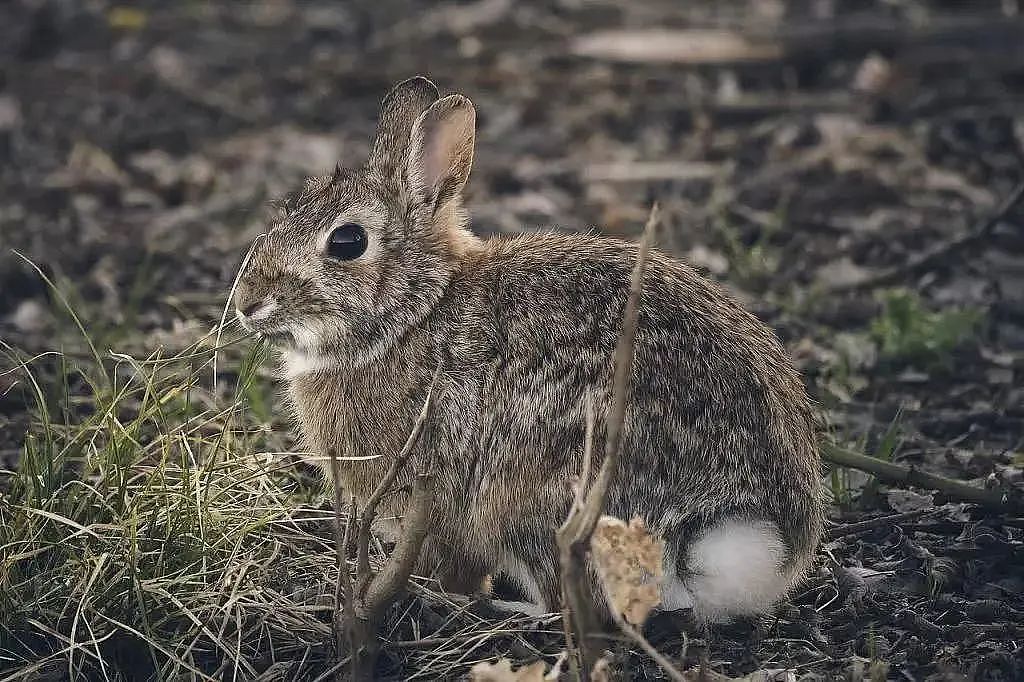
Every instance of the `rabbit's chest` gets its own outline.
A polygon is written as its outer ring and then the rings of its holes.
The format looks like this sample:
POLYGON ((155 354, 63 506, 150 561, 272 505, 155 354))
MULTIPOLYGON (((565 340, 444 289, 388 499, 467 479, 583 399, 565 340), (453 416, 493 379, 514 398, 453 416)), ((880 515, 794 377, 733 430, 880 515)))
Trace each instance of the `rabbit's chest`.
POLYGON ((322 466, 329 470, 329 458, 332 453, 341 459, 342 485, 359 498, 368 497, 395 455, 400 451, 416 416, 416 406, 407 397, 414 389, 384 383, 379 376, 345 377, 322 372, 289 379, 288 387, 289 394, 307 444, 318 457, 322 466))

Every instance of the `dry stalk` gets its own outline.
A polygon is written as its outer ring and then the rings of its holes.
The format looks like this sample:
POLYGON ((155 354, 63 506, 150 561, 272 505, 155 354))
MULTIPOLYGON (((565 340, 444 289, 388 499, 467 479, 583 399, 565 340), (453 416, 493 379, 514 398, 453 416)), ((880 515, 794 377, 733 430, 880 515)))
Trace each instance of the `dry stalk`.
MULTIPOLYGON (((348 546, 353 518, 356 512, 354 498, 343 525, 341 518, 342 510, 342 492, 340 484, 340 464, 336 450, 332 449, 329 454, 334 484, 334 527, 338 576, 335 588, 335 607, 332 625, 334 630, 336 655, 340 661, 346 648, 346 632, 345 621, 349 611, 352 580, 348 564, 348 546)), ((336 682, 343 682, 343 671, 340 667, 335 674, 336 682)))
MULTIPOLYGON (((567 631, 574 634, 578 652, 570 652, 570 658, 580 657, 577 665, 574 660, 573 668, 579 679, 589 680, 591 671, 601 656, 600 644, 592 638, 600 626, 593 606, 596 595, 591 593, 587 557, 591 537, 604 507, 608 486, 616 473, 628 395, 643 278, 658 219, 658 207, 656 203, 652 209, 639 244, 636 263, 632 272, 629 293, 624 311, 622 328, 615 352, 611 404, 606 426, 604 458, 594 483, 585 494, 581 494, 588 481, 579 480, 575 501, 566 520, 556 533, 560 552, 561 578, 563 597, 563 614, 568 622, 567 631)), ((593 410, 588 410, 587 433, 595 431, 593 410)), ((584 467, 589 473, 590 440, 588 436, 584 467)), ((572 648, 571 637, 566 645, 572 648)))
POLYGON ((361 514, 356 532, 357 558, 356 573, 354 581, 348 569, 347 550, 352 520, 356 515, 356 504, 353 498, 349 520, 342 531, 341 520, 340 463, 335 453, 331 453, 332 471, 335 477, 336 539, 338 546, 339 584, 336 588, 335 633, 340 660, 347 644, 349 664, 340 668, 336 679, 372 680, 380 648, 379 631, 388 610, 402 593, 417 562, 427 531, 434 499, 433 482, 433 453, 428 453, 417 472, 402 524, 402 532, 391 554, 376 574, 369 563, 370 530, 379 504, 409 461, 421 437, 424 425, 432 413, 434 392, 440 373, 440 365, 435 372, 422 408, 402 449, 370 496, 361 514))
POLYGON ((821 453, 822 459, 841 466, 860 470, 871 474, 885 483, 910 485, 939 491, 949 498, 978 504, 997 512, 1006 513, 1024 509, 1024 502, 1009 488, 984 488, 922 471, 912 466, 904 466, 852 451, 830 442, 825 442, 822 447, 821 453))
POLYGON ((440 372, 439 365, 434 374, 420 413, 401 451, 391 464, 383 478, 371 494, 364 506, 357 534, 357 576, 369 575, 371 571, 369 563, 369 546, 371 534, 371 527, 376 515, 377 508, 384 495, 388 493, 400 473, 406 465, 420 437, 424 425, 433 403, 433 394, 440 372))

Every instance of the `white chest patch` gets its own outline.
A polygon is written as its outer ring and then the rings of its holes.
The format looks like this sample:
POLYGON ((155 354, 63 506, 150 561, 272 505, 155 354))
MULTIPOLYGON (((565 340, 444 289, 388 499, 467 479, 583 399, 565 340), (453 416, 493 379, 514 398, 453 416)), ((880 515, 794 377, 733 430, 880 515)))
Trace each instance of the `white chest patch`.
POLYGON ((281 358, 282 375, 284 379, 293 379, 305 374, 330 368, 333 364, 328 357, 300 350, 289 350, 283 352, 281 358))

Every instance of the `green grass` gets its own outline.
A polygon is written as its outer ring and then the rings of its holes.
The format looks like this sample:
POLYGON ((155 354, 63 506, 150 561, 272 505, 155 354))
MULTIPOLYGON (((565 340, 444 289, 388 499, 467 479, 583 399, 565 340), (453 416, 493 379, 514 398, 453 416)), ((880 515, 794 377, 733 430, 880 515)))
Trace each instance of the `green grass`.
POLYGON ((953 361, 953 352, 974 338, 984 318, 984 312, 973 308, 963 308, 930 311, 916 294, 907 290, 890 290, 881 296, 882 311, 871 323, 870 334, 878 345, 880 356, 891 361, 918 364, 927 369, 949 368, 953 361))
MULTIPOLYGON (((863 496, 871 497, 878 494, 880 482, 874 477, 858 474, 845 467, 833 466, 831 470, 827 483, 834 504, 844 509, 852 508, 857 498, 863 496), (860 479, 855 484, 855 475, 860 479)), ((864 452, 875 458, 892 462, 904 441, 904 433, 902 423, 902 412, 898 410, 873 449, 868 449, 866 439, 853 446, 855 450, 864 452)))
POLYGON ((330 617, 336 571, 330 530, 333 517, 318 483, 300 477, 265 425, 271 415, 267 387, 255 377, 266 352, 259 343, 243 354, 237 344, 221 351, 224 373, 238 376, 232 395, 213 395, 210 374, 212 349, 198 344, 172 357, 153 356, 140 360, 117 354, 102 354, 78 322, 84 352, 31 357, 3 343, 4 371, 15 374, 32 421, 16 469, 0 474, 0 679, 235 679, 288 679, 300 669, 325 668, 332 655, 330 617))

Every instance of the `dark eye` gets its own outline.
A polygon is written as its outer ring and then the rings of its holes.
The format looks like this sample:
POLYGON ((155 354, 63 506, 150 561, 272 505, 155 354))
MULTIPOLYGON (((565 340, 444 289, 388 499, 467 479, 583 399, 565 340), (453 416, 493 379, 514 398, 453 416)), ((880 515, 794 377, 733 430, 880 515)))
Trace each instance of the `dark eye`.
POLYGON ((362 255, 367 250, 367 236, 363 226, 353 223, 346 223, 332 230, 327 245, 327 252, 330 257, 339 260, 353 260, 362 255))

